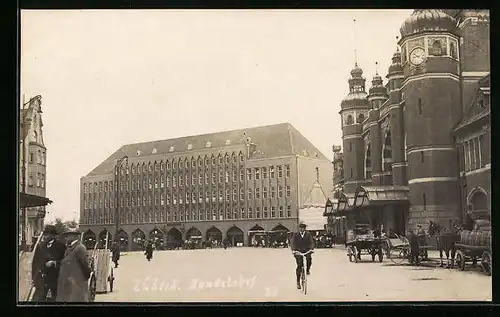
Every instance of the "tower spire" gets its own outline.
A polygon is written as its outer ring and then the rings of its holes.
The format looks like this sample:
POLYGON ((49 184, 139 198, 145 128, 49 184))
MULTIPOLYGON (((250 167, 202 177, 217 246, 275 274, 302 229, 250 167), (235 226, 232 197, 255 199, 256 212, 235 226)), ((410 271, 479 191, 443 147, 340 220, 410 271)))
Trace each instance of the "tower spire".
POLYGON ((376 75, 378 76, 379 75, 378 70, 378 61, 375 62, 376 70, 376 75))
POLYGON ((357 50, 356 45, 357 47, 356 38, 356 19, 353 19, 353 29, 354 45, 354 56, 355 66, 358 66, 357 61, 357 50))
MULTIPOLYGON (((396 41, 399 42, 399 36, 396 36, 396 41)), ((397 45, 397 52, 399 52, 399 45, 397 45)))

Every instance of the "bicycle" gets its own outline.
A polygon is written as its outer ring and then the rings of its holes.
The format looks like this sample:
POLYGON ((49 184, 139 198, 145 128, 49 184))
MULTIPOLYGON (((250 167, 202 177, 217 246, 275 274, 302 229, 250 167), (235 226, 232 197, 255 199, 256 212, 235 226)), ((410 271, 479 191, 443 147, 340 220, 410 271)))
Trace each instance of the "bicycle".
POLYGON ((313 250, 309 250, 308 252, 302 253, 298 251, 294 251, 293 254, 296 255, 302 256, 303 261, 302 262, 301 282, 301 286, 303 291, 306 296, 307 292, 307 283, 306 264, 306 255, 310 253, 313 253, 313 250))

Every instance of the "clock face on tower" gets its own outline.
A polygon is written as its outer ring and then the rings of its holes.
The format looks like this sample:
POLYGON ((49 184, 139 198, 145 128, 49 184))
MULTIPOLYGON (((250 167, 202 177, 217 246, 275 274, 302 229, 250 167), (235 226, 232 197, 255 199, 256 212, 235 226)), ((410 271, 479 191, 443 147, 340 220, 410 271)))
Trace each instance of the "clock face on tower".
POLYGON ((424 62, 426 57, 425 54, 425 50, 419 47, 417 47, 410 52, 410 54, 409 58, 411 63, 415 65, 419 65, 423 63, 424 62))

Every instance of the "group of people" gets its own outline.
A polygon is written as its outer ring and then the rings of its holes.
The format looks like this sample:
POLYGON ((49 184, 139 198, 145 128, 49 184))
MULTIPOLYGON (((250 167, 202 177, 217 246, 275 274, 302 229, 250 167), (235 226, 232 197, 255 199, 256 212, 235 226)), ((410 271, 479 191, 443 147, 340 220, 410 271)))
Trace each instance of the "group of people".
POLYGON ((55 226, 49 225, 45 227, 40 243, 35 246, 32 264, 32 279, 35 289, 32 300, 36 302, 56 301, 61 302, 86 302, 90 301, 90 297, 88 283, 92 270, 92 265, 88 259, 86 247, 76 238, 70 241, 66 244, 58 239, 58 233, 55 226))
MULTIPOLYGON (((66 243, 59 239, 56 227, 52 225, 47 225, 44 230, 40 241, 35 247, 33 252, 32 269, 31 276, 34 288, 32 299, 33 302, 87 302, 91 301, 88 281, 94 268, 92 259, 89 259, 86 248, 77 235, 69 235, 66 243)), ((120 250, 118 242, 115 241, 111 247, 112 259, 117 269, 120 256, 120 250)))

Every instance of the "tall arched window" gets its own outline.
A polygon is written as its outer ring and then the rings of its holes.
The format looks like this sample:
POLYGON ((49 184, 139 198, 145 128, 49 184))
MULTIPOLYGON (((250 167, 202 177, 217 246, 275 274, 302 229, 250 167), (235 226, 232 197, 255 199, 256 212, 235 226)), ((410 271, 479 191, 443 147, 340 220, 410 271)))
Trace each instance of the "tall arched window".
POLYGON ((407 162, 407 134, 405 130, 404 137, 404 161, 407 162))
POLYGON ((369 143, 366 148, 365 155, 365 179, 370 179, 372 176, 372 172, 371 153, 371 146, 369 143))
POLYGON ((391 136, 391 132, 392 131, 388 130, 385 132, 384 139, 383 148, 382 167, 383 171, 391 171, 392 169, 392 161, 393 163, 392 156, 392 147, 391 136))

